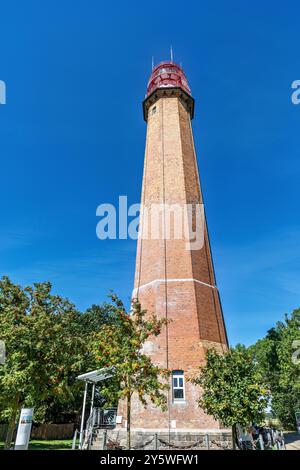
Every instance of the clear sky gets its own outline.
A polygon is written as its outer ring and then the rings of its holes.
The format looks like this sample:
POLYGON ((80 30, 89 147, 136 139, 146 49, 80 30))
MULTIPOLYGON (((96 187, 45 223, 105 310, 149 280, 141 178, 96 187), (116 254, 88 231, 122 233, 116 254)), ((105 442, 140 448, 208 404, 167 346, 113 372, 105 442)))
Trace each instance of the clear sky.
POLYGON ((169 58, 169 44, 173 45, 175 61, 183 63, 196 103, 193 126, 218 284, 231 344, 242 342, 249 344, 265 334, 268 329, 287 312, 300 306, 299 142, 300 106, 291 104, 291 83, 300 77, 299 41, 300 19, 300 2, 259 1, 121 2, 71 0, 11 1, 1 3, 0 22, 0 78, 7 84, 7 104, 0 107, 0 273, 23 285, 51 279, 55 291, 70 298, 82 311, 93 303, 101 303, 112 288, 125 300, 129 298, 133 284, 135 257, 135 241, 101 241, 96 238, 96 206, 105 202, 117 204, 119 195, 128 195, 129 203, 139 202, 140 197, 146 127, 143 120, 141 104, 151 69, 151 55, 157 62, 169 58))

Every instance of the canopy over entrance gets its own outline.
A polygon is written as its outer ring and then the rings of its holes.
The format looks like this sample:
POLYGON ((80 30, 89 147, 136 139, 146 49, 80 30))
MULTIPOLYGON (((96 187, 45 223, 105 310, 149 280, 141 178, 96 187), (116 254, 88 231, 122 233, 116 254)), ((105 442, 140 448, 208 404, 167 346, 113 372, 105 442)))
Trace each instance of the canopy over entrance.
POLYGON ((78 376, 77 379, 85 382, 94 384, 112 377, 113 375, 113 367, 107 367, 101 369, 95 370, 78 376))
POLYGON ((110 378, 114 375, 114 367, 107 367, 100 369, 96 370, 77 376, 77 379, 85 382, 85 389, 84 393, 82 411, 80 433, 80 439, 79 448, 82 449, 83 447, 83 443, 84 433, 88 439, 88 435, 92 432, 93 424, 93 411, 95 391, 95 387, 98 383, 110 378), (87 397, 88 387, 89 384, 92 384, 92 391, 90 411, 90 416, 87 422, 85 434, 83 430, 84 426, 85 414, 87 397))

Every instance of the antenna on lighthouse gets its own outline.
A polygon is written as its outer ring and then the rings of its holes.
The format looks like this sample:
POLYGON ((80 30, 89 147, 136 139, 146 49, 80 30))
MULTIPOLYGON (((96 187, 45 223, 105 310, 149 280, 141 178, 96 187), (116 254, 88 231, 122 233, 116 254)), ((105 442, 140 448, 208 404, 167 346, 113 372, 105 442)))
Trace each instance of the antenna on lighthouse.
POLYGON ((154 56, 152 56, 152 71, 154 67, 154 56))
POLYGON ((173 62, 173 49, 171 44, 170 48, 170 52, 171 62, 173 62))

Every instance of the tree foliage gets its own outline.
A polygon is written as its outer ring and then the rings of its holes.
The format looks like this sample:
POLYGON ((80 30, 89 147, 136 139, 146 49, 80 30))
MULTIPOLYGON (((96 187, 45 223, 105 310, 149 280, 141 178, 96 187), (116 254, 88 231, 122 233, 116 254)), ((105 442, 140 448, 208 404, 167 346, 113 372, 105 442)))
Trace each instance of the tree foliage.
POLYGON ((79 373, 86 370, 88 359, 85 339, 82 331, 80 314, 68 300, 51 293, 51 284, 47 282, 43 283, 37 283, 32 287, 23 288, 12 283, 7 276, 0 279, 0 340, 4 341, 6 349, 6 359, 4 364, 0 366, 0 418, 10 420, 10 424, 7 442, 9 447, 18 410, 22 406, 35 406, 35 420, 42 421, 53 406, 68 406, 73 403, 80 386, 76 378, 79 373))
POLYGON ((102 306, 92 305, 85 313, 80 313, 70 301, 52 293, 50 283, 37 283, 32 287, 23 288, 12 283, 7 276, 0 279, 0 339, 5 343, 7 356, 5 364, 0 366, 0 419, 4 420, 10 417, 17 395, 19 404, 35 406, 35 420, 40 422, 49 421, 60 422, 64 419, 74 419, 74 414, 80 409, 82 396, 82 383, 75 380, 78 374, 95 368, 97 364, 91 345, 92 334, 100 330, 103 324, 113 321, 113 312, 109 304, 105 302, 102 306))
POLYGON ((291 315, 285 315, 285 322, 277 322, 275 327, 268 331, 266 337, 260 340, 251 348, 255 355, 259 371, 260 379, 270 390, 272 399, 271 404, 273 415, 279 419, 285 428, 295 428, 295 411, 300 411, 300 364, 299 355, 296 354, 297 342, 298 340, 298 350, 300 346, 300 308, 293 311, 291 315))
POLYGON ((122 301, 112 294, 112 308, 114 316, 114 322, 103 325, 100 331, 94 336, 94 350, 99 363, 99 367, 113 367, 113 377, 109 380, 105 381, 101 393, 107 398, 108 404, 112 405, 121 400, 126 400, 127 405, 128 447, 130 447, 130 409, 132 396, 135 392, 143 405, 147 406, 148 400, 165 410, 167 400, 165 391, 169 388, 167 381, 168 371, 152 363, 151 357, 143 352, 144 345, 151 337, 159 335, 166 320, 158 320, 156 316, 146 314, 137 300, 133 300, 131 313, 127 313, 122 301))
POLYGON ((239 345, 235 348, 231 348, 222 355, 213 349, 208 350, 206 354, 206 364, 200 368, 200 375, 191 381, 201 387, 201 396, 199 402, 199 406, 225 426, 234 426, 238 424, 246 426, 253 422, 261 423, 264 418, 265 410, 268 400, 268 390, 261 383, 258 377, 257 368, 252 354, 245 346, 239 345))

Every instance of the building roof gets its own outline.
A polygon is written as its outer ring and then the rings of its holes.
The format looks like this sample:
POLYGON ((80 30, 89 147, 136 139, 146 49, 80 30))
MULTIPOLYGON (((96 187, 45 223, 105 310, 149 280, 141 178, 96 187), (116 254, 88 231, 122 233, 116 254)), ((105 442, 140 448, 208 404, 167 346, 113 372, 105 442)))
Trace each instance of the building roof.
POLYGON ((92 371, 78 376, 77 379, 80 380, 90 383, 94 384, 112 377, 113 375, 113 367, 108 367, 92 371))

